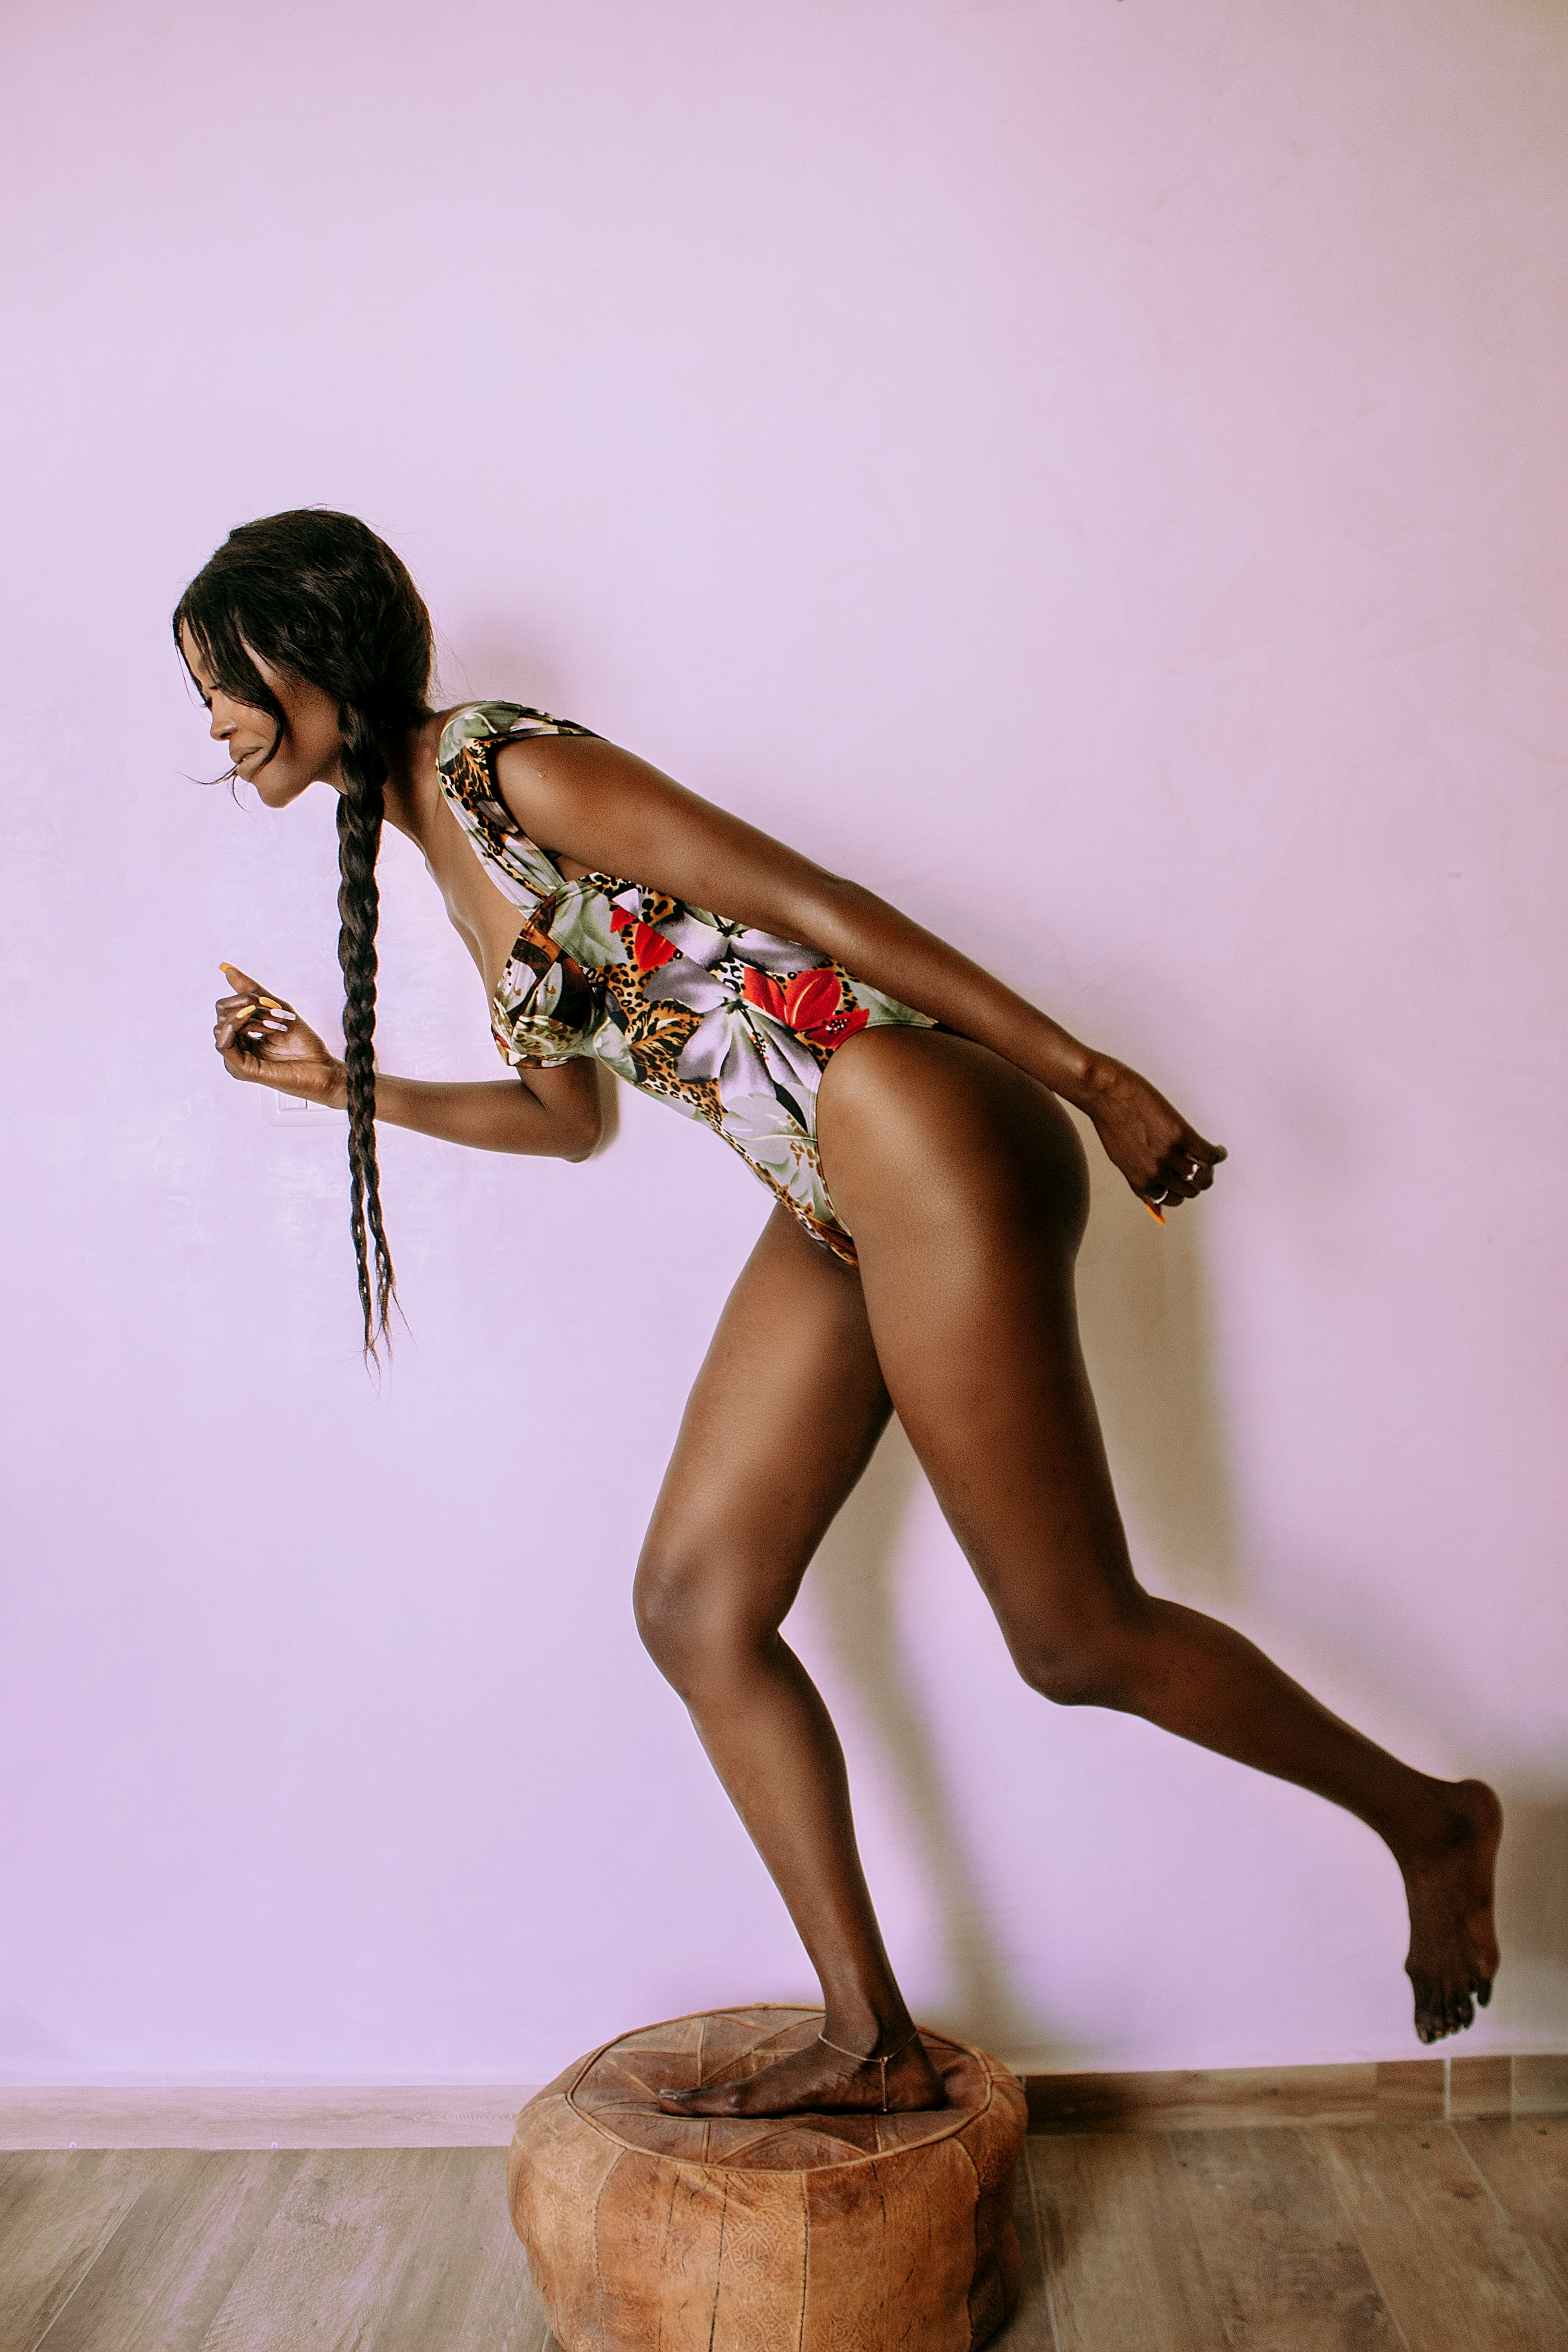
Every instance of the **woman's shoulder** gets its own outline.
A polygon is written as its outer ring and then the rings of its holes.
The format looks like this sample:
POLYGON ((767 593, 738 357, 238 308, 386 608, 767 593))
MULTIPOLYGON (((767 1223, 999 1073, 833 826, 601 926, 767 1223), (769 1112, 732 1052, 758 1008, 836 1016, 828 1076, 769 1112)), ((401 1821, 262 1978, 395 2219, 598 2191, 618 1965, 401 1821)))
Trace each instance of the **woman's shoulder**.
POLYGON ((438 765, 444 771, 454 766, 469 745, 549 735, 591 737, 594 730, 532 707, 492 700, 463 704, 447 716, 439 739, 438 765))

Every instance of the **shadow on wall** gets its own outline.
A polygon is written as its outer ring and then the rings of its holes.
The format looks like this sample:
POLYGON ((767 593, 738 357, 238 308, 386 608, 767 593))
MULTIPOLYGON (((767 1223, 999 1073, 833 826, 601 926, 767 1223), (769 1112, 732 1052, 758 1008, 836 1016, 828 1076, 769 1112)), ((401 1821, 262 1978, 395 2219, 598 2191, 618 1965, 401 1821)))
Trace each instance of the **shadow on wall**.
POLYGON ((1499 1789, 1505 1807, 1506 1828, 1499 1862, 1498 1930, 1509 1977, 1517 1970, 1522 1981, 1519 1990, 1527 2012, 1559 2013, 1561 1988, 1568 1981, 1568 1793, 1508 1786, 1506 1782, 1499 1789))
MULTIPOLYGON (((830 1531, 810 1571, 813 1604, 836 1656, 891 1762, 915 1831, 943 1924, 953 2030, 995 2049, 1040 2048, 1054 2037, 1027 2005, 1009 1976, 969 1865, 929 1733, 899 1666, 895 1574, 900 1537, 922 1472, 897 1422, 891 1425, 869 1467, 830 1531)), ((926 2005, 925 2012, 939 2029, 948 2024, 926 2005)))
POLYGON ((1135 1200, 1084 1122, 1080 1122, 1090 1160, 1092 1206, 1078 1271, 1079 1311, 1084 1351, 1139 1576, 1155 1590, 1180 1598, 1221 1601, 1239 1597, 1240 1578, 1233 1497, 1217 1383, 1204 1265, 1201 1205, 1193 1204, 1157 1225, 1135 1200))

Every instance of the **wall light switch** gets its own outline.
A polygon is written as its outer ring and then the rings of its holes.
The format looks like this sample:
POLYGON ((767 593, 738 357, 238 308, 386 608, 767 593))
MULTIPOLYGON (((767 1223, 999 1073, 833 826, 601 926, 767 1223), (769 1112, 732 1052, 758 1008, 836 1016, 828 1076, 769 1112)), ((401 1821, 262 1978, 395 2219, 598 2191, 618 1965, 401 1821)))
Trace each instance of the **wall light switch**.
POLYGON ((327 1130, 342 1122, 346 1114, 302 1097, 297 1097, 267 1088, 267 1093, 271 1122, 297 1130, 327 1130))

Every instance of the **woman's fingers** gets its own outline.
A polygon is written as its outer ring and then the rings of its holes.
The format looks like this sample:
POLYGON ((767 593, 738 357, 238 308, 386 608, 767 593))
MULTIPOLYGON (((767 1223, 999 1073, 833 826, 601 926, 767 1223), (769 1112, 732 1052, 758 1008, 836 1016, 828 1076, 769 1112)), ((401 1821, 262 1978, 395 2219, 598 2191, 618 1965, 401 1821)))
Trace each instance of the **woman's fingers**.
POLYGON ((231 1034, 237 1031, 258 1034, 283 1030, 297 1017, 293 1008, 234 965, 222 962, 220 969, 231 983, 231 993, 217 1000, 214 1009, 216 1021, 215 1034, 226 1025, 231 1034))
POLYGON ((1161 1181, 1166 1190, 1168 1204, 1177 1205, 1196 1198, 1212 1182, 1212 1176, 1207 1171, 1202 1178, 1193 1172, 1190 1163, 1183 1160, 1168 1171, 1162 1171, 1161 1181))
POLYGON ((291 1013, 275 1013, 253 1008, 243 1008, 237 1012, 221 1013, 214 1025, 214 1037, 221 1045, 238 1036, 264 1044, 270 1038, 285 1036, 295 1024, 296 1016, 291 1013))
POLYGON ((1228 1156, 1224 1147, 1211 1145, 1189 1129, 1177 1144, 1162 1156, 1155 1181, 1141 1190, 1139 1197, 1155 1209, 1178 1206, 1212 1188, 1216 1167, 1228 1156))
POLYGON ((1117 1064, 1113 1079, 1089 1110, 1103 1145, 1138 1199, 1162 1222, 1164 1209, 1195 1198, 1212 1185, 1215 1166, 1226 1157, 1223 1147, 1207 1142, 1166 1098, 1135 1072, 1117 1064))
POLYGON ((295 1009, 284 1001, 265 993, 247 994, 216 999, 214 1009, 217 1017, 277 1019, 291 1019, 295 1017, 295 1009))
POLYGON ((263 1045, 270 1037, 282 1037, 294 1024, 298 1017, 291 1007, 270 996, 239 996, 219 1000, 215 1007, 214 1039, 221 1049, 237 1037, 263 1045))

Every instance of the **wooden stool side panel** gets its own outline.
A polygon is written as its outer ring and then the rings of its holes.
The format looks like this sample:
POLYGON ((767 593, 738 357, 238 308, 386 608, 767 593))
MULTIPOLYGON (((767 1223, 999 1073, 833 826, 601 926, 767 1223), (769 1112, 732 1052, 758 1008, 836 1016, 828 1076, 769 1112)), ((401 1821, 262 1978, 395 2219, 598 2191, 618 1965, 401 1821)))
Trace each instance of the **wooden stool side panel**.
POLYGON ((976 2169, 955 2138, 859 2164, 805 2176, 810 2224, 806 2320, 799 2352, 883 2352, 895 2344, 902 2352, 971 2352, 968 2296, 975 2274, 976 2169))
POLYGON ((653 2346, 670 2352, 794 2352, 806 2280, 806 2216, 800 2176, 680 2166, 642 2152, 629 2152, 601 2190, 597 2227, 601 2298, 595 2316, 600 2335, 584 2334, 580 2344, 558 2329, 570 2352, 653 2346))
POLYGON ((975 2222, 975 2273, 968 2299, 970 2347, 979 2347, 996 2333, 1015 2307, 1020 2285, 1021 2256, 1012 2216, 1016 2168, 1027 2131, 1028 2113, 1023 2088, 1011 2074, 988 2060, 991 2091, 990 2105, 957 2136, 975 2165, 977 2187, 975 2222))
MULTIPOLYGON (((723 2249, 711 2343, 716 2352, 795 2352, 800 2339, 808 2287, 809 2228, 804 2175, 730 2172, 724 2177, 725 2204, 723 2249)), ((695 2352, 708 2352, 710 2339, 705 2336, 695 2352)))
POLYGON ((988 2105, 963 2127, 958 2137, 975 2162, 982 2197, 999 2185, 1004 2177, 1011 2175, 1028 2130, 1028 2105, 1022 2087, 1015 2076, 987 2059, 990 2094, 988 2105))
POLYGON ((564 2097, 541 2094, 522 2112, 508 2158, 508 2202, 515 2227, 528 2258, 530 2278, 555 2334, 573 2352, 615 2340, 584 2333, 576 2310, 584 2284, 593 2294, 598 2282, 597 2216, 602 2190, 626 2152, 615 2141, 584 2128, 564 2097))
MULTIPOLYGON (((1013 2174, 1009 2174, 1006 2189, 1007 2210, 997 2211, 989 2221, 988 2249, 984 2255, 977 2254, 975 2276, 967 2299, 968 2352, 977 2352, 1010 2316, 1018 2302, 1021 2282, 1021 2252, 1010 2209, 1013 2191, 1013 2174)), ((982 2226, 978 2210, 977 2213, 977 2239, 982 2235, 982 2226)))

